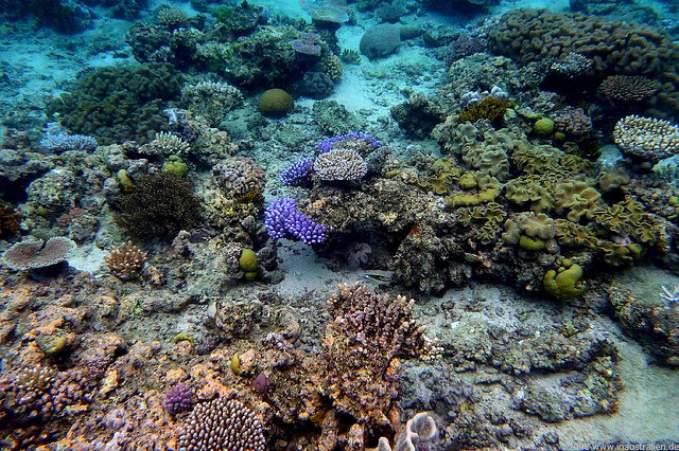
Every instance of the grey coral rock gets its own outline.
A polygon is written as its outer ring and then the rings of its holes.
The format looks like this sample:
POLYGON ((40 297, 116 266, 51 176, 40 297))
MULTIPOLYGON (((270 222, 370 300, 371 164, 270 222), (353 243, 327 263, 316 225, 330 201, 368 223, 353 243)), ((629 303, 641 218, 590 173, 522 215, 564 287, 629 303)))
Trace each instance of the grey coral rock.
POLYGON ((368 29, 362 37, 359 45, 361 53, 370 59, 374 59, 388 56, 396 52, 400 45, 401 40, 400 35, 400 27, 396 25, 386 24, 381 24, 368 29))

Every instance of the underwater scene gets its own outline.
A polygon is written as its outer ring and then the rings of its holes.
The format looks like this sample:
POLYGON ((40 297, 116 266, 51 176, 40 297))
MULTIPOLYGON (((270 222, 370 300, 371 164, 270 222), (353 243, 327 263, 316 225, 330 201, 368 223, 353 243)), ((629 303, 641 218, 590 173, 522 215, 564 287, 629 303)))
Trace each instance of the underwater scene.
POLYGON ((0 0, 0 450, 81 451, 265 451, 679 450, 679 0, 0 0))

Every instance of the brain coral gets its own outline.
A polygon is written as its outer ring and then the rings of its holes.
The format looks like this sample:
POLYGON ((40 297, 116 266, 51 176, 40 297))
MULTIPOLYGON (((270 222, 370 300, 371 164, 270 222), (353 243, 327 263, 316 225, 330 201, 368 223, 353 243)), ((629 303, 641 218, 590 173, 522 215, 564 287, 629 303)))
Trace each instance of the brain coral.
POLYGON ((197 404, 187 422, 179 434, 178 448, 187 451, 206 451, 241 450, 264 451, 266 447, 266 441, 264 437, 262 424, 252 411, 236 400, 229 400, 225 398, 218 398, 213 401, 197 404))

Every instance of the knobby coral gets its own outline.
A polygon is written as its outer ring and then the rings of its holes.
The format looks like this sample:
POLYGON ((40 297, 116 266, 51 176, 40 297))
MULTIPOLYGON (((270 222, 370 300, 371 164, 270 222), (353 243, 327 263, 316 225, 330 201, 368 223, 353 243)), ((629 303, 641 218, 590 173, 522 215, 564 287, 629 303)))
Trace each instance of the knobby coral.
POLYGON ((326 241, 327 233, 326 227, 321 224, 315 222, 297 209, 296 202, 291 198, 282 198, 274 201, 265 209, 265 225, 269 236, 275 240, 283 238, 289 238, 299 240, 307 244, 321 244, 326 241))
POLYGON ((262 451, 266 450, 266 443, 261 422, 254 413, 238 401, 221 397, 212 401, 201 403, 195 406, 187 422, 179 433, 178 442, 178 448, 187 451, 207 451, 240 450, 262 451))

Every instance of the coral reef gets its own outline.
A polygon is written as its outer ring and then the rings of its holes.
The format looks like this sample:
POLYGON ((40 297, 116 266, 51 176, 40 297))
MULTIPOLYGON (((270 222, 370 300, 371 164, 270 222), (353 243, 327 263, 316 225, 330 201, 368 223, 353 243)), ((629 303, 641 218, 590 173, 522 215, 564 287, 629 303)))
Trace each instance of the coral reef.
POLYGON ((289 112, 294 106, 294 100, 287 92, 281 89, 275 88, 266 91, 261 95, 258 108, 261 113, 267 116, 278 117, 283 116, 289 112))
POLYGON ((349 149, 338 148, 323 153, 316 158, 313 165, 314 172, 322 181, 353 181, 362 179, 366 174, 368 169, 366 163, 357 151, 349 149))
POLYGON ((361 53, 371 59, 383 58, 392 54, 397 51, 401 43, 400 30, 398 26, 389 24, 381 24, 368 29, 362 37, 359 46, 361 53))

